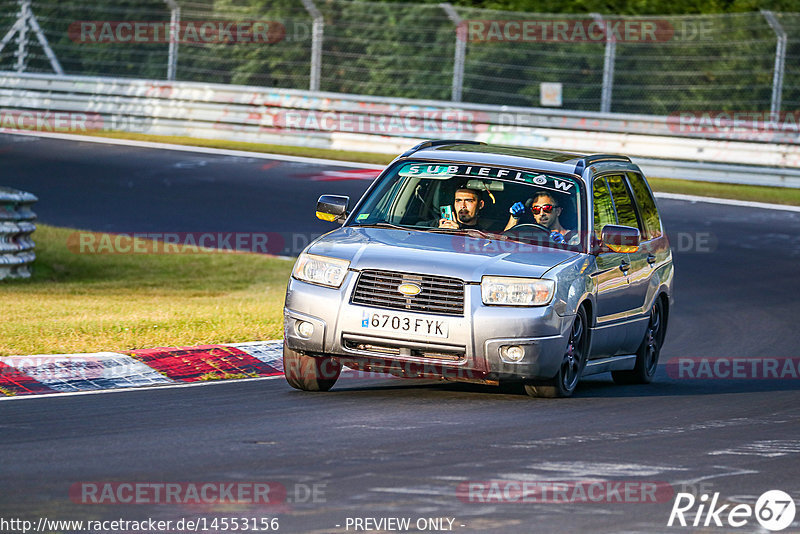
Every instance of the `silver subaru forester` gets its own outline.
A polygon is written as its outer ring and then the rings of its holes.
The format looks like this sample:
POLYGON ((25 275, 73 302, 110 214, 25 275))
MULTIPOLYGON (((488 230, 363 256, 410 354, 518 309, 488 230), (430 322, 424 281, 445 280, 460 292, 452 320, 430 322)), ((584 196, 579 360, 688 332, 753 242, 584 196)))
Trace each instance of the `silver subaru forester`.
POLYGON ((530 396, 563 398, 572 394, 581 376, 610 371, 616 383, 650 383, 655 373, 672 303, 673 267, 671 251, 652 193, 640 169, 624 155, 585 155, 475 143, 469 141, 425 141, 394 159, 351 210, 348 196, 322 195, 316 209, 318 218, 343 225, 312 242, 296 261, 287 289, 284 312, 284 371, 289 385, 305 391, 326 391, 334 385, 343 366, 367 372, 482 383, 520 382, 530 396))

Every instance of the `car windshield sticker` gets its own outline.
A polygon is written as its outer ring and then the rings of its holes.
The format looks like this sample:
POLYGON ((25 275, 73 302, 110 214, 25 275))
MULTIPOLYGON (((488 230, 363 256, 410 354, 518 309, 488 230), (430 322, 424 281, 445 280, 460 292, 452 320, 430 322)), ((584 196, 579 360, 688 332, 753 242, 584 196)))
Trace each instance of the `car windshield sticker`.
POLYGON ((414 177, 440 179, 446 179, 456 176, 487 178, 495 178, 519 181, 558 191, 569 192, 574 184, 567 179, 538 173, 531 173, 502 168, 471 165, 453 165, 419 164, 411 163, 403 166, 397 173, 403 177, 414 177))
POLYGON ((368 218, 369 217, 369 213, 362 213, 357 216, 356 220, 363 220, 368 218))
POLYGON ((446 179, 450 178, 457 174, 461 166, 455 165, 432 165, 406 164, 399 170, 398 174, 404 177, 408 177, 412 176, 416 177, 446 179))

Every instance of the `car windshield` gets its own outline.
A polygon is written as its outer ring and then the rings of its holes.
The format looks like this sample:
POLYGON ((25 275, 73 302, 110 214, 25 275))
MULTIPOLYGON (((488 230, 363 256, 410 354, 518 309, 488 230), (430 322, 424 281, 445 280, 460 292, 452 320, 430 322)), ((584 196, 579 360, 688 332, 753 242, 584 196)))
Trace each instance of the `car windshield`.
POLYGON ((550 173, 501 167, 456 163, 402 162, 389 171, 359 207, 350 220, 353 226, 385 226, 417 231, 458 233, 541 244, 549 246, 575 248, 580 245, 582 213, 579 181, 571 177, 550 173))

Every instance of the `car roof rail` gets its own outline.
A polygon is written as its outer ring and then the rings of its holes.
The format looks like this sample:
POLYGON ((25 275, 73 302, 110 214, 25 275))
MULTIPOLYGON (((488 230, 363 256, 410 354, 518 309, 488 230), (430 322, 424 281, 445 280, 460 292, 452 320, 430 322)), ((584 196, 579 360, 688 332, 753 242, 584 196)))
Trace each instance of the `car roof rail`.
POLYGON ((584 168, 595 163, 603 161, 616 161, 631 162, 631 160, 628 156, 613 154, 596 154, 592 155, 586 156, 577 161, 575 169, 575 174, 581 175, 584 168))
POLYGON ((403 153, 400 157, 406 157, 420 150, 431 147, 452 144, 466 144, 485 145, 486 143, 478 141, 468 140, 454 140, 440 139, 438 140, 427 140, 420 143, 403 153))
POLYGON ((594 155, 590 155, 583 158, 584 161, 587 166, 600 161, 620 161, 631 162, 631 159, 627 156, 615 154, 596 154, 594 155))

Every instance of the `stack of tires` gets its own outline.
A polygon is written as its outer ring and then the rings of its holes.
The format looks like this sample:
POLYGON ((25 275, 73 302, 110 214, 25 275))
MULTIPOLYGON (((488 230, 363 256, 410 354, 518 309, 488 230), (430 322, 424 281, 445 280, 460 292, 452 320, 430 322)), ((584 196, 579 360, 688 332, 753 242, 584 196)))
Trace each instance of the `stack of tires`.
POLYGON ((34 194, 5 187, 0 187, 0 280, 11 278, 29 278, 31 274, 31 265, 35 259, 34 244, 31 234, 35 231, 36 227, 33 221, 37 218, 31 207, 38 199, 34 194))

